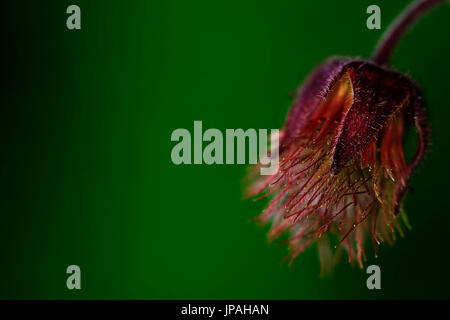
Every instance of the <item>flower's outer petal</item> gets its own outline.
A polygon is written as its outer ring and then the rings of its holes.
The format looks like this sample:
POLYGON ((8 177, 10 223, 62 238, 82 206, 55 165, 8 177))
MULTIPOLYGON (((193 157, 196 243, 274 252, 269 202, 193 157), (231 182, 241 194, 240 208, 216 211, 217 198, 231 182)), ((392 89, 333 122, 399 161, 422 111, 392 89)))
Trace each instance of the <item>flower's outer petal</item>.
POLYGON ((329 59, 315 69, 308 77, 299 89, 295 100, 287 116, 284 129, 285 135, 281 144, 281 150, 285 146, 289 144, 290 140, 298 134, 307 120, 320 104, 320 103, 327 95, 333 86, 341 77, 345 71, 346 66, 352 61, 357 61, 357 59, 346 58, 342 57, 335 57, 329 59))
POLYGON ((431 137, 431 133, 426 112, 426 108, 424 100, 420 91, 416 86, 414 90, 411 101, 413 113, 413 123, 412 125, 416 127, 418 136, 418 143, 416 153, 412 161, 408 166, 409 173, 415 170, 421 161, 425 152, 428 148, 430 144, 431 137))
POLYGON ((413 159, 408 165, 408 171, 405 185, 398 184, 395 193, 396 205, 395 210, 395 214, 398 214, 399 205, 404 195, 408 181, 413 171, 417 168, 430 144, 430 130, 426 110, 425 102, 419 89, 415 85, 411 99, 411 112, 413 116, 411 120, 411 125, 416 127, 417 131, 418 139, 416 152, 413 159))
POLYGON ((344 116, 335 135, 333 144, 334 146, 331 171, 336 175, 345 164, 358 154, 371 142, 378 136, 377 134, 384 128, 393 114, 409 101, 411 94, 411 89, 412 83, 405 77, 395 72, 384 69, 368 62, 362 64, 350 66, 346 69, 350 77, 353 89, 353 103, 344 116))

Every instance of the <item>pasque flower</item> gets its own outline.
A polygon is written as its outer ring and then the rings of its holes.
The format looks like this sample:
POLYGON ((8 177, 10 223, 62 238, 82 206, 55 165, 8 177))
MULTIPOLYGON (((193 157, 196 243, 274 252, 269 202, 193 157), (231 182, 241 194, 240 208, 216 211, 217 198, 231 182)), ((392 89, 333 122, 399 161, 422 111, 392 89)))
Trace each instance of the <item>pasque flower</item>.
POLYGON ((420 162, 429 143, 429 130, 424 103, 420 90, 412 79, 390 68, 387 64, 396 44, 408 27, 422 14, 443 0, 421 0, 413 3, 397 20, 382 39, 372 58, 367 60, 362 59, 335 57, 328 60, 314 70, 299 90, 280 134, 280 168, 276 175, 258 178, 248 189, 249 196, 271 197, 269 204, 258 218, 273 223, 268 237, 277 238, 286 233, 290 252, 287 258, 292 260, 310 245, 317 241, 323 269, 331 268, 335 261, 333 245, 340 251, 344 248, 350 261, 356 261, 362 267, 365 256, 364 244, 369 240, 374 244, 376 256, 377 245, 383 241, 391 243, 395 240, 396 233, 402 234, 402 226, 409 226, 401 204, 411 175, 420 162), (414 128, 417 134, 417 149, 413 158, 407 162, 403 148, 403 139, 407 128, 414 128))

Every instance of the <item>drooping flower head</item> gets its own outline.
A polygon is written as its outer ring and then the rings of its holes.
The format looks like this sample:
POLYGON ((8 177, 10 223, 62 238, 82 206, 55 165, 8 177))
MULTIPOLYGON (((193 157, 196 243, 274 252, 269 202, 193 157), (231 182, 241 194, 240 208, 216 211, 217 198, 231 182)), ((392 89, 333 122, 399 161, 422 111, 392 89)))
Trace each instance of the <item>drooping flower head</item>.
POLYGON ((332 244, 346 250, 350 261, 357 261, 361 267, 365 256, 364 244, 369 240, 375 245, 375 253, 377 246, 382 240, 392 244, 397 233, 402 234, 402 225, 409 225, 401 204, 411 175, 421 160, 429 142, 429 131, 423 98, 417 86, 412 79, 393 70, 385 65, 391 54, 397 39, 420 13, 443 1, 435 0, 420 0, 410 7, 383 39, 373 59, 332 58, 316 68, 299 90, 281 132, 279 149, 280 165, 277 174, 258 179, 247 189, 250 196, 260 195, 270 197, 270 202, 258 219, 273 223, 268 237, 276 239, 287 232, 291 261, 310 245, 317 241, 323 269, 334 265, 332 244), (417 151, 412 159, 407 160, 402 145, 407 128, 413 128, 417 133, 417 151))

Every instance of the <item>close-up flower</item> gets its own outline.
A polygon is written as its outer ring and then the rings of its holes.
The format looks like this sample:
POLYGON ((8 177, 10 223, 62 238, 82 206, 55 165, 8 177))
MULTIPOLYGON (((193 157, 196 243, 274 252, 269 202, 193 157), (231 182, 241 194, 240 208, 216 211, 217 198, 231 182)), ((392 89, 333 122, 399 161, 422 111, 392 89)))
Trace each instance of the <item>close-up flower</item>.
POLYGON ((263 222, 270 222, 269 239, 276 239, 287 233, 286 241, 290 251, 287 257, 291 262, 310 245, 317 242, 323 271, 330 271, 343 248, 350 262, 356 261, 361 268, 366 257, 366 242, 372 242, 376 257, 378 244, 385 242, 392 244, 409 226, 402 202, 407 192, 410 178, 421 161, 430 141, 430 132, 424 100, 418 86, 412 78, 388 66, 389 59, 399 39, 417 18, 442 1, 436 0, 421 0, 413 3, 397 20, 382 39, 371 59, 335 57, 329 59, 315 69, 299 89, 280 134, 279 158, 280 164, 278 172, 270 177, 259 177, 247 189, 247 196, 267 197, 271 200, 258 219, 263 222), (407 132, 414 130, 416 134, 416 153, 409 158, 405 156, 404 143, 407 132))
POLYGON ((448 228, 450 224, 447 163, 450 156, 449 104, 450 42, 450 0, 360 1, 257 0, 241 1, 182 0, 86 1, 13 1, 3 1, 4 66, 5 88, 0 111, 2 150, 0 158, 1 224, 0 303, 15 310, 31 310, 49 302, 83 300, 120 301, 110 307, 102 303, 101 309, 131 313, 126 301, 145 300, 141 307, 169 318, 289 318, 304 310, 336 313, 336 307, 367 309, 369 300, 378 300, 376 310, 392 301, 403 300, 420 299, 450 299, 450 264, 448 228))

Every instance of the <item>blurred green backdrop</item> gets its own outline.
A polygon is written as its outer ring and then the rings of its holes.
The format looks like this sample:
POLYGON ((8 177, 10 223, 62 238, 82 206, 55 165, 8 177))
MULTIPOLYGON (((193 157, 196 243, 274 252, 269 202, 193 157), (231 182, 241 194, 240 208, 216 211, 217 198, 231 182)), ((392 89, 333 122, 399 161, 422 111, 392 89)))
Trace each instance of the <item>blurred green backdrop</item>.
POLYGON ((381 33, 409 1, 375 0, 332 1, 180 0, 74 1, 15 1, 5 13, 11 18, 3 31, 9 34, 4 50, 9 54, 6 91, 1 108, 1 152, 0 298, 125 299, 245 299, 450 298, 450 246, 449 145, 450 131, 446 122, 450 119, 448 76, 450 72, 450 5, 444 5, 427 15, 405 36, 392 61, 396 68, 410 74, 421 84, 428 102, 433 132, 433 146, 411 183, 415 191, 407 196, 406 209, 413 229, 393 247, 382 245, 378 260, 371 255, 366 265, 379 264, 382 272, 382 290, 369 291, 366 287, 367 273, 342 261, 332 276, 321 278, 317 250, 314 246, 300 256, 292 267, 279 264, 287 252, 286 247, 267 243, 266 230, 248 221, 259 212, 264 204, 241 200, 240 181, 246 168, 238 165, 175 166, 170 159, 172 130, 180 127, 192 130, 194 120, 202 120, 204 128, 281 128, 291 101, 290 96, 314 66, 331 55, 369 56, 381 33), (66 27, 66 7, 71 4, 79 4, 82 14, 82 30, 70 32, 66 27), (72 264, 80 265, 82 274, 82 291, 66 289, 66 267, 72 264), (366 9, 371 3, 381 6, 382 30, 368 30, 366 9))

